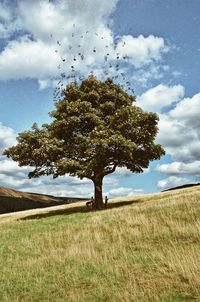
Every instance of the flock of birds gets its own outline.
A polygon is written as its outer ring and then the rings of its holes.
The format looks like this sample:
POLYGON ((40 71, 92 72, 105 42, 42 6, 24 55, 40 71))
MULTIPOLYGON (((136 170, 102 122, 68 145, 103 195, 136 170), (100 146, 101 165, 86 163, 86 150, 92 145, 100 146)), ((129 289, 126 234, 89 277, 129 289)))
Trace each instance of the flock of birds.
MULTIPOLYGON (((79 35, 75 33, 75 30, 71 33, 71 38, 75 40, 68 47, 69 59, 60 54, 60 49, 62 49, 62 44, 58 39, 56 42, 57 47, 56 47, 55 52, 59 55, 60 59, 60 63, 57 67, 59 72, 59 76, 60 78, 57 83, 56 87, 54 91, 54 101, 61 95, 64 88, 67 83, 72 82, 81 82, 87 77, 80 71, 81 63, 83 67, 88 69, 88 75, 95 75, 95 65, 89 67, 87 62, 87 56, 92 55, 95 61, 95 55, 98 55, 103 56, 101 60, 101 66, 100 71, 101 77, 108 78, 108 77, 112 78, 115 82, 121 85, 128 92, 134 92, 131 86, 130 82, 127 78, 125 73, 124 68, 128 62, 129 57, 126 55, 121 55, 117 50, 117 46, 119 41, 116 39, 113 44, 109 43, 108 44, 104 43, 104 50, 98 50, 98 47, 90 47, 90 54, 88 50, 86 55, 83 48, 84 44, 79 41, 84 41, 87 35, 94 35, 98 38, 103 40, 107 38, 96 32, 91 32, 87 31, 83 34, 79 35), (78 45, 76 42, 75 38, 78 38, 78 45)), ((121 47, 126 47, 126 42, 121 40, 121 47)), ((75 29, 75 23, 72 27, 75 29)), ((111 37, 114 35, 110 32, 111 37)), ((53 37, 51 34, 51 38, 53 37)), ((99 67, 97 70, 99 71, 99 67)))

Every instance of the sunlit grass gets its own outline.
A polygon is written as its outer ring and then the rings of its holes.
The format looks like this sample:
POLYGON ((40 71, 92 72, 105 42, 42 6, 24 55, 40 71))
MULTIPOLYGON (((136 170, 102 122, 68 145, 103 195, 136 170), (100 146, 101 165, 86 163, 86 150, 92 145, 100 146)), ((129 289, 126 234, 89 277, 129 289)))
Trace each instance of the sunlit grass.
POLYGON ((200 188, 195 187, 182 190, 138 197, 131 197, 115 200, 110 204, 111 208, 101 211, 87 212, 80 208, 80 204, 65 206, 59 208, 34 210, 13 215, 2 216, 0 226, 0 301, 89 301, 128 301, 200 301, 200 188), (38 219, 33 219, 36 214, 38 219))

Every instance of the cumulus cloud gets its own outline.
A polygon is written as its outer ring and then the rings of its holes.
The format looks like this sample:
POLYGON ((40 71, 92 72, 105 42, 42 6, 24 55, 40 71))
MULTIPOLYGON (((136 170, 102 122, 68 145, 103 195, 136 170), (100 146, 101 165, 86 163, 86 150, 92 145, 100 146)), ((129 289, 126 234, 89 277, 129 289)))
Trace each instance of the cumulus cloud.
POLYGON ((188 183, 188 179, 186 178, 179 177, 175 176, 171 176, 165 179, 161 179, 163 180, 158 181, 158 187, 163 190, 179 186, 183 185, 188 183))
POLYGON ((166 149, 168 154, 172 156, 175 161, 186 162, 192 162, 200 159, 200 155, 199 151, 200 147, 200 125, 199 121, 200 109, 200 92, 192 97, 183 99, 177 103, 174 109, 171 110, 165 114, 161 115, 160 116, 158 140, 166 149))
POLYGON ((164 39, 159 37, 156 37, 152 35, 145 37, 143 35, 139 35, 137 38, 129 35, 125 36, 123 36, 117 46, 117 50, 122 56, 126 55, 130 58, 130 62, 136 67, 141 67, 141 66, 152 62, 152 61, 161 59, 161 54, 168 51, 168 49, 165 44, 164 39))
POLYGON ((29 180, 29 185, 27 182, 26 186, 23 185, 22 189, 27 192, 28 191, 44 194, 48 194, 58 196, 80 197, 90 197, 92 190, 93 192, 93 187, 92 182, 87 179, 85 179, 81 180, 75 177, 70 177, 69 175, 65 175, 60 177, 56 179, 52 179, 51 177, 42 177, 38 179, 34 180, 29 180))
POLYGON ((5 126, 0 122, 0 156, 4 149, 10 146, 15 144, 16 142, 16 135, 13 129, 5 126))
POLYGON ((1 52, 0 57, 0 80, 16 79, 29 77, 30 78, 43 78, 50 77, 51 75, 55 75, 56 70, 58 76, 57 66, 60 61, 58 54, 54 52, 54 47, 45 44, 41 41, 31 41, 29 37, 26 36, 18 41, 13 41, 9 42, 5 50, 1 52))
POLYGON ((123 177, 129 177, 133 175, 133 173, 125 167, 117 167, 116 170, 113 175, 123 177))
POLYGON ((174 109, 170 111, 169 115, 171 118, 178 119, 182 121, 183 121, 184 125, 194 129, 195 128, 200 128, 200 118, 199 120, 200 112, 200 93, 199 93, 190 98, 186 98, 184 99, 180 102, 177 105, 174 109))
POLYGON ((200 161, 194 161, 190 163, 177 162, 173 162, 168 164, 162 164, 157 166, 156 169, 158 172, 163 173, 169 175, 178 175, 183 174, 191 176, 196 176, 200 177, 200 161))
POLYGON ((4 156, 1 161, 0 159, 0 171, 1 175, 4 175, 5 177, 10 176, 15 176, 17 178, 26 178, 29 172, 30 172, 30 168, 26 167, 19 167, 17 163, 8 159, 4 159, 6 158, 4 156))
POLYGON ((17 163, 4 157, 2 157, 0 161, 0 185, 3 186, 8 187, 27 192, 33 192, 37 193, 54 195, 59 196, 65 196, 88 197, 91 193, 93 189, 92 182, 87 179, 80 180, 76 177, 71 177, 68 175, 62 176, 58 178, 54 179, 51 177, 44 176, 37 179, 28 179, 28 174, 32 169, 29 167, 19 167, 17 163))
POLYGON ((172 176, 158 183, 159 188, 164 187, 167 180, 166 186, 173 185, 173 180, 176 181, 176 185, 191 181, 191 176, 194 178, 199 178, 200 146, 200 122, 199 118, 200 114, 200 92, 193 96, 185 98, 184 95, 184 87, 181 85, 169 86, 161 84, 148 90, 138 97, 137 102, 144 110, 156 112, 159 114, 159 124, 158 122, 159 131, 156 140, 159 143, 163 146, 167 154, 171 156, 172 163, 157 166, 156 170, 161 173, 172 176), (178 176, 186 175, 188 179, 180 177, 176 178, 178 176))
POLYGON ((108 193, 110 197, 115 197, 126 196, 139 195, 143 193, 143 189, 136 189, 125 187, 118 187, 120 188, 111 189, 108 193))
MULTIPOLYGON (((159 172, 170 176, 165 180, 158 182, 158 187, 163 188, 184 184, 200 178, 200 133, 200 124, 199 120, 200 110, 200 92, 190 98, 184 98, 184 90, 181 84, 168 89, 165 86, 166 102, 163 102, 163 105, 172 105, 166 112, 162 112, 161 100, 163 98, 155 97, 153 107, 157 112, 161 111, 159 115, 160 119, 158 126, 159 126, 159 132, 157 138, 157 142, 161 144, 165 149, 168 155, 170 155, 173 162, 168 164, 160 165, 155 169, 159 172), (158 104, 156 104, 156 100, 158 100, 158 104), (166 97, 168 93, 169 97, 166 97), (193 177, 193 180, 190 178, 193 177)), ((149 99, 149 105, 147 102, 148 98, 143 97, 141 103, 149 109, 152 105, 151 99, 149 99)), ((151 95, 151 90, 145 93, 144 95, 151 95)))
MULTIPOLYGON (((48 79, 57 78, 64 71, 70 73, 72 64, 77 72, 87 75, 92 69, 97 76, 103 77, 102 68, 102 64, 105 63, 105 55, 109 52, 109 60, 114 60, 119 52, 119 62, 125 55, 127 58, 126 63, 137 69, 146 65, 150 65, 152 70, 152 64, 159 61, 168 49, 163 38, 151 35, 146 37, 141 35, 137 37, 129 36, 123 36, 117 40, 110 28, 108 24, 112 13, 116 8, 117 0, 108 1, 104 0, 91 1, 87 0, 81 1, 66 1, 50 2, 45 0, 29 1, 22 0, 13 5, 12 10, 7 1, 1 7, 4 22, 0 22, 1 29, 6 19, 8 24, 3 30, 5 36, 13 33, 17 33, 15 40, 8 41, 7 45, 4 50, 0 53, 0 80, 31 78, 38 79, 41 90, 47 87, 53 83, 48 79), (81 60, 80 52, 85 60, 81 60), (80 49, 78 51, 78 45, 80 45, 80 49), (76 55, 76 61, 73 60, 76 55), (95 47, 95 54, 93 51, 95 47)), ((114 71, 112 67, 109 71, 111 76, 114 71)))
POLYGON ((167 106, 168 106, 181 100, 181 99, 184 95, 184 88, 182 85, 168 86, 163 84, 159 84, 159 85, 150 89, 137 98, 138 105, 147 111, 160 112, 167 106))
MULTIPOLYGON (((125 167, 117 167, 115 172, 112 174, 115 176, 125 177, 129 177, 133 176, 133 172, 132 172, 125 167)), ((150 168, 145 168, 147 169, 143 169, 143 173, 148 173, 150 172, 150 168)))

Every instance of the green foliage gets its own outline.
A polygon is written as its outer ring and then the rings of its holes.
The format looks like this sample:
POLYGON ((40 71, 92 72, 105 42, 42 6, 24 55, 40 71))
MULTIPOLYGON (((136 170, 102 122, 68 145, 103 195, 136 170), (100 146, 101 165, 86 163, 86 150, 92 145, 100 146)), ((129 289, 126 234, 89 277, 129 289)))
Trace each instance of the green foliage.
POLYGON ((18 161, 20 166, 29 166, 36 167, 34 171, 29 173, 29 177, 37 177, 41 175, 51 174, 55 177, 68 173, 73 176, 84 177, 91 179, 96 184, 101 182, 104 176, 115 171, 116 167, 126 167, 133 172, 142 172, 144 168, 148 167, 150 161, 160 158, 164 153, 163 148, 154 142, 158 129, 157 125, 158 117, 155 113, 147 113, 135 105, 135 96, 129 95, 125 92, 121 86, 114 84, 112 80, 108 78, 104 83, 92 76, 90 76, 79 85, 74 83, 67 86, 63 93, 63 98, 56 102, 55 110, 49 114, 53 119, 52 123, 43 125, 40 130, 35 124, 31 130, 20 133, 17 139, 19 144, 6 150, 4 154, 16 161, 18 161))

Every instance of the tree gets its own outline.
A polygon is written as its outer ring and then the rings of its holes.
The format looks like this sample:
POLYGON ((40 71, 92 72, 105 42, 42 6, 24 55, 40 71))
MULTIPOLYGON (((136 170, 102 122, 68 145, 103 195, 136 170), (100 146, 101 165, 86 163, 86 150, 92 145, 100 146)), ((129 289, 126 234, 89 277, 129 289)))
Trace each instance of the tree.
POLYGON ((154 113, 147 113, 135 105, 135 96, 127 94, 120 85, 115 83, 109 78, 105 81, 100 81, 95 76, 90 76, 80 84, 74 83, 68 84, 63 91, 62 96, 55 104, 55 109, 49 114, 52 118, 52 123, 44 124, 40 129, 35 123, 31 130, 20 133, 17 138, 18 144, 4 151, 4 155, 18 162, 20 166, 29 166, 34 167, 33 171, 28 174, 29 178, 38 177, 42 175, 53 175, 54 178, 68 173, 72 176, 78 176, 80 179, 87 178, 93 181, 94 185, 95 204, 96 208, 103 208, 102 191, 103 178, 107 175, 114 172, 117 167, 125 167, 135 173, 143 172, 143 169, 148 167, 150 161, 160 158, 165 153, 162 147, 154 142, 158 129, 157 125, 158 121, 158 116, 154 113))

